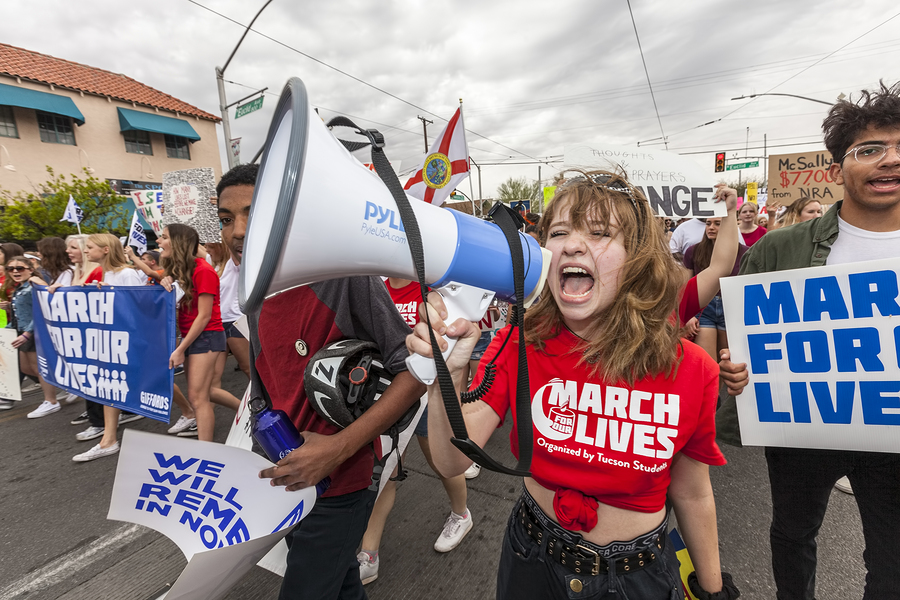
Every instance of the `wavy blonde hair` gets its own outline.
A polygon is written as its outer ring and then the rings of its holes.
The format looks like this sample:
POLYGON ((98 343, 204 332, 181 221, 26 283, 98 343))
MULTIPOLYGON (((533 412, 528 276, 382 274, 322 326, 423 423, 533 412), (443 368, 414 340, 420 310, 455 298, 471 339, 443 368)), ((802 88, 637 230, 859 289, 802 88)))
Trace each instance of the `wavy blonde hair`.
POLYGON ((76 234, 67 236, 65 240, 67 245, 73 241, 77 243, 82 255, 81 262, 74 265, 73 278, 73 285, 78 285, 82 284, 89 274, 99 265, 88 260, 85 254, 85 243, 90 236, 86 234, 76 234))
POLYGON ((161 259, 161 265, 164 269, 165 275, 177 280, 183 291, 184 295, 180 303, 182 307, 190 307, 194 295, 193 276, 196 266, 195 258, 199 248, 199 235, 192 227, 182 224, 174 223, 165 227, 168 234, 170 246, 170 256, 161 259))
MULTIPOLYGON (((562 210, 569 208, 569 220, 576 229, 587 229, 592 221, 603 223, 608 229, 613 213, 624 238, 626 261, 622 269, 619 288, 612 303, 597 313, 581 344, 572 350, 583 353, 579 363, 593 363, 592 376, 612 381, 625 380, 630 384, 649 375, 672 375, 677 368, 680 349, 678 324, 674 316, 682 280, 668 247, 665 234, 655 221, 656 217, 642 192, 630 184, 622 174, 602 171, 586 172, 558 188, 539 224, 540 243, 545 246, 549 229, 562 210)), ((552 294, 546 289, 539 301, 526 315, 526 342, 542 350, 545 340, 556 336, 565 326, 562 314, 552 294)))

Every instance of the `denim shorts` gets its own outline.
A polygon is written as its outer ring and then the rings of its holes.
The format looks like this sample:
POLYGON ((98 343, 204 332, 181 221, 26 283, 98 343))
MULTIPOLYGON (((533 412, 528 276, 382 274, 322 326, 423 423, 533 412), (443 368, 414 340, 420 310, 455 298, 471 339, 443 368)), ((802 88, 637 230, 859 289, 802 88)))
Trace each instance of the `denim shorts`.
POLYGON ((710 302, 701 313, 698 320, 700 328, 714 328, 720 330, 726 330, 725 318, 722 300, 721 296, 716 295, 710 302))
MULTIPOLYGON (((527 598, 536 598, 581 600, 605 598, 660 600, 683 600, 684 596, 677 557, 673 547, 664 534, 665 542, 652 565, 632 573, 606 572, 595 575, 577 573, 555 561, 543 546, 530 537, 518 516, 520 504, 527 502, 533 513, 543 520, 549 520, 526 491, 514 507, 504 535, 497 579, 497 600, 508 600, 527 598)), ((631 542, 647 538, 647 533, 631 542)), ((581 538, 578 534, 569 532, 573 538, 581 538)), ((623 555, 612 554, 610 558, 623 555)))
POLYGON ((188 348, 185 353, 186 355, 201 354, 205 354, 211 352, 225 352, 227 348, 226 336, 224 331, 205 331, 200 334, 188 348))
POLYGON ((223 322, 223 327, 227 338, 231 338, 246 339, 237 327, 233 326, 235 322, 223 322))
POLYGON ((481 334, 480 340, 476 344, 471 355, 470 360, 481 360, 491 341, 492 337, 492 332, 486 331, 481 334))

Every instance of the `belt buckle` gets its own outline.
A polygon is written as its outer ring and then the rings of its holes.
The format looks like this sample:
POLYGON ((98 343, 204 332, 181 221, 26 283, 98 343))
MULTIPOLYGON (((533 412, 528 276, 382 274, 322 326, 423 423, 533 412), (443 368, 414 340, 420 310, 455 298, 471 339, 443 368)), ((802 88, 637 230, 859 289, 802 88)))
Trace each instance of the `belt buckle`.
POLYGON ((600 570, 600 558, 599 553, 583 545, 580 544, 576 545, 576 549, 582 552, 593 556, 594 564, 591 573, 592 577, 598 575, 600 570))

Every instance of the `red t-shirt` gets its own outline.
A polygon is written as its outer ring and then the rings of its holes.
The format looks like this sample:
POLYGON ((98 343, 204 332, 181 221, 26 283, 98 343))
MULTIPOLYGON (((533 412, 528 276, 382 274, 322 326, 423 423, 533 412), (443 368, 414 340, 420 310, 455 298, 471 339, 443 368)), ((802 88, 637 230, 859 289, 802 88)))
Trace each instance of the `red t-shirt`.
POLYGON ((679 325, 683 326, 700 312, 702 308, 699 303, 699 297, 697 277, 695 274, 687 283, 683 289, 678 308, 679 325))
POLYGON ((103 278, 103 272, 102 267, 98 266, 88 275, 84 282, 85 284, 90 283, 102 282, 103 278))
POLYGON ((386 279, 385 284, 390 295, 398 310, 408 325, 412 328, 419 322, 419 316, 418 309, 421 302, 421 289, 419 283, 414 281, 401 288, 393 288, 386 279))
MULTIPOLYGON (((675 376, 646 377, 630 386, 624 381, 608 382, 590 377, 590 364, 577 365, 581 353, 571 351, 580 341, 565 329, 559 335, 547 341, 543 351, 527 346, 533 424, 534 448, 531 469, 534 480, 549 490, 573 489, 609 505, 633 511, 652 513, 663 509, 670 480, 670 468, 674 455, 680 452, 693 459, 711 465, 722 465, 726 462, 715 441, 715 414, 718 392, 718 366, 701 348, 682 339, 682 359, 675 376)), ((511 343, 498 359, 495 380, 484 400, 503 419, 512 404, 515 422, 515 395, 518 359, 516 345, 511 343)), ((512 328, 508 327, 498 332, 487 351, 488 356, 495 353, 512 328)), ((510 435, 512 453, 518 457, 518 439, 515 425, 510 435)), ((482 380, 485 365, 482 361, 472 387, 482 380)))
POLYGON ((219 279, 214 269, 203 259, 195 258, 195 268, 192 279, 193 288, 193 295, 190 305, 187 309, 179 304, 178 319, 178 324, 182 337, 186 336, 198 314, 198 302, 200 294, 210 294, 214 297, 211 318, 203 331, 225 331, 221 320, 219 298, 219 279))
POLYGON ((740 233, 744 241, 744 245, 748 248, 758 241, 767 233, 767 229, 761 226, 757 226, 757 228, 751 233, 740 233))

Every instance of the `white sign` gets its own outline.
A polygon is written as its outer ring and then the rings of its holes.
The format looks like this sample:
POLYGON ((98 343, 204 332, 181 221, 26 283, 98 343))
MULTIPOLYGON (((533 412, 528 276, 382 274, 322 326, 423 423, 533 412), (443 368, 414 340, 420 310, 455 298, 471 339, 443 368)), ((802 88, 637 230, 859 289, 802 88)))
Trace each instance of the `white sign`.
POLYGON ((196 185, 187 184, 176 186, 172 188, 172 213, 176 218, 185 223, 191 220, 195 216, 200 200, 200 192, 196 185))
POLYGON ((221 229, 215 204, 210 199, 216 196, 215 185, 215 171, 211 168, 201 167, 163 173, 162 189, 163 195, 163 226, 176 223, 187 224, 197 231, 201 243, 221 242, 221 229))
POLYGON ((737 400, 742 443, 749 445, 850 450, 900 453, 900 318, 900 266, 895 258, 874 261, 724 278, 721 283, 732 361, 747 363, 751 380, 737 400))
POLYGON ((124 433, 108 518, 140 524, 158 531, 173 541, 189 561, 197 553, 242 543, 290 528, 309 513, 316 500, 315 486, 287 494, 283 487, 271 486, 269 479, 260 479, 257 473, 273 465, 268 460, 251 452, 225 445, 154 434, 129 429, 124 433))
POLYGON ((626 174, 631 184, 641 189, 657 216, 679 219, 693 217, 700 218, 725 216, 728 212, 723 202, 713 202, 714 177, 693 160, 673 153, 636 148, 601 145, 577 145, 564 147, 564 165, 568 168, 577 168, 585 170, 601 169, 611 171, 621 168, 626 174))
POLYGON ((21 391, 19 378, 18 357, 19 351, 11 345, 18 335, 15 329, 8 328, 4 328, 0 330, 0 398, 10 400, 21 400, 21 391))
POLYGON ((132 191, 130 195, 133 202, 145 220, 149 224, 157 236, 161 235, 163 229, 162 220, 162 198, 163 194, 162 190, 150 190, 148 191, 132 191))

